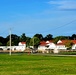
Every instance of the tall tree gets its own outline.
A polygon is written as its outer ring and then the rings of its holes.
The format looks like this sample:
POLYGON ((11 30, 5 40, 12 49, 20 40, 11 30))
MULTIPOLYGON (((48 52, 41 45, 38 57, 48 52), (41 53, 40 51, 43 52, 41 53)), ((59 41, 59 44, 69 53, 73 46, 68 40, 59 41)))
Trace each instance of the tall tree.
POLYGON ((53 39, 53 35, 49 34, 45 36, 44 39, 47 40, 52 40, 53 39))
POLYGON ((72 40, 76 40, 76 34, 74 34, 71 36, 72 40))
POLYGON ((67 38, 64 36, 58 36, 53 39, 54 41, 54 43, 56 43, 60 40, 65 40, 67 38))
MULTIPOLYGON (((12 41, 14 45, 18 45, 19 41, 19 36, 18 36, 15 34, 11 34, 11 41, 12 41)), ((10 36, 9 34, 6 38, 7 42, 10 40, 10 36)), ((7 43, 6 42, 6 44, 7 44, 7 43)))
POLYGON ((29 46, 30 46, 29 42, 30 44, 30 40, 31 38, 30 37, 26 37, 26 45, 29 46))
POLYGON ((65 47, 66 45, 67 49, 71 49, 73 44, 73 42, 69 40, 66 42, 65 43, 65 47))
POLYGON ((6 41, 4 37, 0 36, 0 41, 4 47, 5 43, 6 45, 6 41))
MULTIPOLYGON (((10 41, 8 41, 7 44, 7 46, 10 46, 10 41)), ((11 45, 14 46, 14 42, 12 40, 11 45)))
POLYGON ((41 34, 35 34, 34 37, 36 37, 40 39, 41 42, 43 39, 43 35, 41 34))
POLYGON ((24 41, 25 43, 26 39, 26 36, 24 32, 20 37, 20 41, 23 42, 24 41))
POLYGON ((38 46, 40 42, 39 38, 35 37, 34 37, 30 39, 30 46, 38 47, 38 46))
POLYGON ((0 46, 2 46, 3 45, 0 41, 0 46))
POLYGON ((0 38, 0 42, 1 44, 0 45, 4 45, 3 46, 6 44, 5 39, 5 37, 4 39, 1 35, 0 38))

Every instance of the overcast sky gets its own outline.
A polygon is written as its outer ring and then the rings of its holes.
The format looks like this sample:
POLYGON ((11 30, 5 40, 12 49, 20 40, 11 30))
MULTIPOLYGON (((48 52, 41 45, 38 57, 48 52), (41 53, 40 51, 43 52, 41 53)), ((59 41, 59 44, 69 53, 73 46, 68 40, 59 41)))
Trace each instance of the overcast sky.
POLYGON ((47 35, 48 34, 52 34, 54 36, 66 35, 67 36, 74 34, 76 34, 76 0, 0 0, 0 36, 7 37, 5 36, 9 35, 9 31, 10 27, 12 29, 12 33, 14 34, 21 35, 23 33, 25 33, 27 37, 28 36, 32 37, 33 35, 37 33, 42 34, 43 34, 43 36, 47 35))

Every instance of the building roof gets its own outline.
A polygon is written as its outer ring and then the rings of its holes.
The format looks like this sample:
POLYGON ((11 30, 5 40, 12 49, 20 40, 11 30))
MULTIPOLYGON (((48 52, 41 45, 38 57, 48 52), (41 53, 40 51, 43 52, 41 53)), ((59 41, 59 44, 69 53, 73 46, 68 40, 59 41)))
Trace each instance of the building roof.
POLYGON ((22 44, 26 44, 26 42, 19 42, 22 44))
POLYGON ((57 45, 65 45, 62 43, 57 43, 57 45))
POLYGON ((40 44, 41 46, 45 46, 50 43, 53 43, 51 40, 49 41, 41 41, 40 44))
MULTIPOLYGON (((72 41, 74 45, 75 43, 76 45, 76 40, 59 40, 56 45, 65 45, 65 43, 69 42, 67 41, 72 41)), ((54 43, 53 42, 52 40, 48 41, 41 41, 40 44, 41 46, 45 46, 50 43, 54 43)))
POLYGON ((47 43, 45 41, 41 41, 40 44, 42 46, 46 46, 47 43))
POLYGON ((59 45, 65 45, 65 43, 68 43, 66 42, 70 41, 74 44, 76 44, 76 40, 61 40, 62 41, 56 44, 59 45))
POLYGON ((76 44, 76 40, 72 40, 73 43, 76 44))
POLYGON ((65 43, 69 40, 59 40, 57 43, 57 45, 65 45, 65 43))

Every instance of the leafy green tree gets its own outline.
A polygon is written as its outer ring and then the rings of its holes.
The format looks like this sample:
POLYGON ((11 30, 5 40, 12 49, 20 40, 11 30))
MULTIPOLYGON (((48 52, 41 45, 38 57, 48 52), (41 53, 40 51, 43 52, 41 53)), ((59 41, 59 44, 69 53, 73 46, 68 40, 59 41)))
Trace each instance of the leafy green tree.
POLYGON ((45 36, 44 39, 45 41, 50 40, 54 39, 53 38, 53 35, 49 34, 45 36))
POLYGON ((38 46, 40 43, 40 41, 38 37, 34 37, 30 39, 30 46, 38 47, 38 46))
POLYGON ((66 40, 66 37, 64 36, 58 36, 53 39, 55 44, 60 40, 66 40))
POLYGON ((72 40, 75 40, 76 38, 76 34, 74 34, 71 36, 72 40))
POLYGON ((6 44, 5 40, 6 39, 1 36, 0 37, 0 41, 1 45, 5 46, 4 45, 6 44))
MULTIPOLYGON (((12 41, 14 45, 18 45, 19 41, 19 36, 18 36, 15 34, 11 34, 11 41, 12 41)), ((10 37, 10 36, 9 34, 6 38, 7 42, 9 41, 10 37)), ((7 43, 6 44, 7 46, 7 43)))
MULTIPOLYGON (((7 46, 10 46, 10 41, 8 41, 7 44, 7 46)), ((11 43, 12 47, 14 44, 12 41, 11 43)))
POLYGON ((43 35, 41 34, 35 34, 34 37, 36 37, 40 39, 40 41, 43 40, 43 35))
POLYGON ((24 32, 20 37, 20 41, 22 42, 26 42, 26 36, 24 32))
POLYGON ((2 43, 0 41, 0 46, 2 46, 2 43))
POLYGON ((30 46, 29 42, 30 44, 30 40, 31 38, 30 37, 26 37, 26 45, 29 46, 30 46))
POLYGON ((66 43, 65 41, 65 47, 66 45, 67 49, 71 49, 73 44, 74 43, 70 40, 69 39, 66 43))

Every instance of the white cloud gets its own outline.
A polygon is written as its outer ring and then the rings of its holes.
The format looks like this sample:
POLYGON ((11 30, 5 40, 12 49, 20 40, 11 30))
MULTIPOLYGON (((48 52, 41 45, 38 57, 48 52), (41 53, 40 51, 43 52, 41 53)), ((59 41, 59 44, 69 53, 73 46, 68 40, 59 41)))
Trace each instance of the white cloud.
POLYGON ((51 1, 47 3, 54 5, 57 5, 57 8, 62 9, 67 9, 65 10, 69 9, 70 11, 70 9, 72 10, 76 9, 76 1, 51 1))

